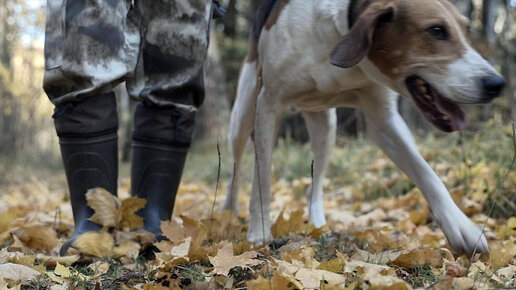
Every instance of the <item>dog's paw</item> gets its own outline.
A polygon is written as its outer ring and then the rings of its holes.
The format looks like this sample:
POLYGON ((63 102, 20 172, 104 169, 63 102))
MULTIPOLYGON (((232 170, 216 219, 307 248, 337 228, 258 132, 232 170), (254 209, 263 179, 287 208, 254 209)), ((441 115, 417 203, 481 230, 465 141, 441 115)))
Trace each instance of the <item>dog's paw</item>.
POLYGON ((324 211, 324 207, 322 203, 323 202, 315 202, 309 204, 309 208, 310 214, 309 212, 311 222, 316 228, 320 228, 326 224, 326 221, 324 211))
POLYGON ((230 211, 238 215, 239 211, 238 204, 236 201, 234 203, 232 200, 228 199, 226 199, 221 208, 221 211, 230 211))
POLYGON ((440 222, 441 227, 451 247, 457 252, 466 254, 470 257, 476 253, 488 253, 489 250, 486 238, 481 229, 459 210, 459 212, 453 215, 449 220, 440 222))
POLYGON ((263 223, 258 220, 255 223, 252 219, 249 224, 249 228, 247 234, 247 240, 255 245, 261 245, 269 243, 273 240, 271 229, 271 225, 270 221, 263 221, 263 223))

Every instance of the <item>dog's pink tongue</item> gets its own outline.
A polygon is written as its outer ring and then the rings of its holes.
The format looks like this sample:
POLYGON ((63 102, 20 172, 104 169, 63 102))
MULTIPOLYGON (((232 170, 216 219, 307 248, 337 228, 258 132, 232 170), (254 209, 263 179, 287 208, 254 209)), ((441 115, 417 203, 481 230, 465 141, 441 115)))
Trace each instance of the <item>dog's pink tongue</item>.
POLYGON ((441 97, 437 97, 435 100, 436 107, 440 113, 448 117, 450 121, 449 125, 453 131, 462 130, 465 125, 465 120, 466 118, 465 113, 461 107, 446 100, 441 97))

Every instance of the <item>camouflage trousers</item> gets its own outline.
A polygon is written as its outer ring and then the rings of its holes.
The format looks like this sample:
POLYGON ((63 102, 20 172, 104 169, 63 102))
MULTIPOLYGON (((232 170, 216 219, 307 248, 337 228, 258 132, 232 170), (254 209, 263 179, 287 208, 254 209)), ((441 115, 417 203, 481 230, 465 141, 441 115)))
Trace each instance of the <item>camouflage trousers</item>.
POLYGON ((165 107, 175 107, 194 111, 204 100, 203 67, 208 45, 208 33, 213 0, 47 0, 47 15, 45 49, 45 73, 43 87, 50 99, 57 107, 72 102, 77 102, 92 96, 109 92, 120 82, 125 81, 130 96, 135 99, 148 101, 155 105, 165 107))

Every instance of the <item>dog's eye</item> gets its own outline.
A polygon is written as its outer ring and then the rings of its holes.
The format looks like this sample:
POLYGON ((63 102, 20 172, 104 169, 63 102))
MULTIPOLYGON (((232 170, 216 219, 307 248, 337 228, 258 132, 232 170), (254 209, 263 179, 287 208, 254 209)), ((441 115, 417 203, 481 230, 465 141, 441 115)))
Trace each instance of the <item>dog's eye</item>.
POLYGON ((448 34, 446 30, 443 26, 436 25, 428 28, 426 30, 431 36, 439 40, 447 40, 448 38, 448 34))

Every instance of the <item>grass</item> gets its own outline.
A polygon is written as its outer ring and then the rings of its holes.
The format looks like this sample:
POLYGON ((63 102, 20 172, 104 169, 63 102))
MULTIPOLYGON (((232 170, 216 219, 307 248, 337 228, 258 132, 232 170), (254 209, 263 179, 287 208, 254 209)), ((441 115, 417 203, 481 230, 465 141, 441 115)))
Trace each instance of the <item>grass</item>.
MULTIPOLYGON (((497 193, 495 188, 485 188, 490 200, 496 205, 492 216, 509 217, 516 209, 516 192, 505 180, 505 173, 510 165, 514 152, 511 127, 496 120, 487 121, 478 131, 465 131, 461 133, 446 134, 434 131, 423 137, 416 137, 416 142, 423 156, 437 172, 439 176, 444 176, 451 170, 458 169, 464 165, 466 171, 461 180, 443 180, 448 189, 463 186, 466 192, 470 187, 468 175, 475 165, 481 163, 490 164, 497 170, 493 173, 501 192, 497 193), (447 168, 441 170, 442 164, 448 164, 447 168)), ((389 160, 385 156, 368 138, 360 137, 356 138, 340 137, 334 150, 326 174, 325 192, 330 192, 342 187, 354 188, 355 200, 372 200, 381 197, 390 197, 403 195, 415 187, 398 168, 389 160)), ((291 182, 302 177, 310 178, 310 168, 313 157, 309 145, 297 143, 288 138, 279 141, 273 153, 273 179, 291 182)), ((216 180, 218 165, 218 158, 216 144, 203 143, 194 145, 188 157, 183 179, 187 181, 203 180, 214 187, 216 180)), ((249 143, 241 164, 242 184, 249 186, 251 182, 254 163, 253 147, 249 143)), ((232 159, 226 144, 220 144, 221 152, 221 181, 227 181, 233 168, 232 159)), ((225 187, 219 191, 219 197, 223 198, 225 187)), ((243 186, 241 191, 248 194, 249 189, 243 186)), ((300 197, 304 195, 304 191, 295 191, 300 197)))

